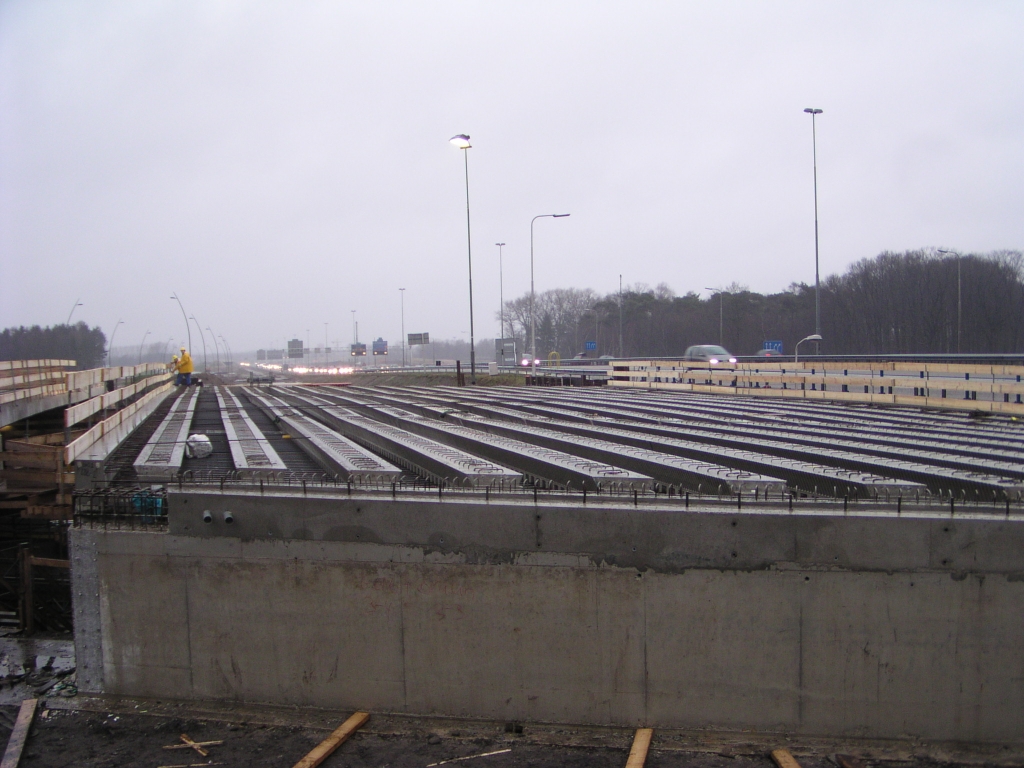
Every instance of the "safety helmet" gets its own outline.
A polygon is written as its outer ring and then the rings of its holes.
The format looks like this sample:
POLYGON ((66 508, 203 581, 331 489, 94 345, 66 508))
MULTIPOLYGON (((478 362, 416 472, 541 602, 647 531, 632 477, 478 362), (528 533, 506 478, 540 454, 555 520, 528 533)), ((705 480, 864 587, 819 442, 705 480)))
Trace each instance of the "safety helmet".
POLYGON ((186 351, 186 347, 185 346, 181 346, 179 350, 183 352, 186 351))

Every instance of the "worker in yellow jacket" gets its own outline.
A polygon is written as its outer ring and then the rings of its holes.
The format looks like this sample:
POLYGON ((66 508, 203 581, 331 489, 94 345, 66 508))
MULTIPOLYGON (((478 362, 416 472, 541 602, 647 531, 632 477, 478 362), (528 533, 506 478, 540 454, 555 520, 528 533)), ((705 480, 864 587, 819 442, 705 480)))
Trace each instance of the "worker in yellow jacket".
POLYGON ((194 370, 193 360, 186 349, 183 345, 180 349, 180 356, 177 361, 176 367, 177 373, 176 385, 190 386, 192 384, 191 375, 194 370))

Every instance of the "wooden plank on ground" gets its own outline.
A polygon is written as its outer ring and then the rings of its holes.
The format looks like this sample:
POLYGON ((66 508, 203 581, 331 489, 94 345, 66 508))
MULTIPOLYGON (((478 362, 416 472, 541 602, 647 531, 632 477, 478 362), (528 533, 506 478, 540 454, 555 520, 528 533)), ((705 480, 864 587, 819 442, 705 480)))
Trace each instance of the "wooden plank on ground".
POLYGON ((779 768, 801 768, 799 764, 788 750, 782 748, 771 751, 771 757, 778 767, 779 768))
POLYGON ((29 518, 55 520, 69 520, 73 518, 73 510, 71 505, 65 504, 55 504, 51 505, 30 505, 23 509, 20 516, 23 518, 29 518))
POLYGON ((0 768, 16 768, 19 763, 21 756, 34 716, 38 699, 28 699, 23 701, 2 760, 0 764, 0 768))
POLYGON ((49 558, 31 556, 31 564, 34 566, 40 566, 70 569, 70 561, 68 560, 49 558))
POLYGON ((649 728, 639 728, 636 731, 630 752, 626 764, 626 768, 643 768, 652 738, 653 734, 653 729, 649 728))
POLYGON ((55 486, 61 482, 73 484, 75 480, 74 473, 66 472, 62 477, 55 471, 46 472, 40 470, 18 469, 0 469, 0 479, 5 479, 23 486, 35 484, 51 484, 55 486))
POLYGON ((6 440, 5 445, 6 450, 14 452, 38 452, 50 453, 61 450, 60 446, 63 444, 63 433, 50 433, 52 434, 34 436, 26 438, 6 440))
MULTIPOLYGON (((299 761, 293 768, 316 768, 359 728, 369 719, 369 714, 365 712, 356 712, 349 718, 326 739, 299 761)), ((0 768, 6 768, 6 766, 0 766, 0 768)))
POLYGON ((59 469, 61 454, 55 451, 0 451, 0 459, 4 464, 6 469, 17 468, 49 469, 55 472, 59 469))

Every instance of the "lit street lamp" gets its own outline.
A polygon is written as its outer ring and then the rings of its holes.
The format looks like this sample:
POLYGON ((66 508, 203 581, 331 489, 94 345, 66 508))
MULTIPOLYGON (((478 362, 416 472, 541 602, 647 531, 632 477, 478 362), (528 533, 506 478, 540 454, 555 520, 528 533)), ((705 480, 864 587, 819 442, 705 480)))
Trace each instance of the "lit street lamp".
POLYGON ((471 383, 476 385, 475 362, 475 344, 473 310, 472 275, 471 242, 469 191, 468 168, 468 151, 471 147, 468 134, 460 134, 451 138, 449 143, 463 151, 465 168, 467 227, 467 241, 469 284, 470 334, 470 349, 471 383))
POLYGON ((809 341, 820 342, 823 338, 818 334, 813 334, 804 338, 797 342, 795 349, 795 354, 794 363, 798 362, 799 348, 800 344, 809 341))
POLYGON ((961 255, 958 251, 938 249, 939 253, 947 254, 956 256, 957 270, 957 353, 961 354, 961 331, 962 309, 961 274, 961 255))
POLYGON ((816 134, 815 117, 824 111, 816 108, 805 108, 804 112, 810 114, 812 118, 812 154, 813 160, 815 235, 815 333, 820 338, 821 329, 820 320, 820 294, 819 261, 818 214, 816 167, 816 134))
POLYGON ((531 289, 530 296, 530 313, 531 339, 531 375, 535 377, 536 371, 536 343, 534 309, 535 292, 534 275, 534 224, 537 219, 546 217, 557 218, 567 217, 572 214, 548 214, 538 215, 531 219, 530 246, 531 289))

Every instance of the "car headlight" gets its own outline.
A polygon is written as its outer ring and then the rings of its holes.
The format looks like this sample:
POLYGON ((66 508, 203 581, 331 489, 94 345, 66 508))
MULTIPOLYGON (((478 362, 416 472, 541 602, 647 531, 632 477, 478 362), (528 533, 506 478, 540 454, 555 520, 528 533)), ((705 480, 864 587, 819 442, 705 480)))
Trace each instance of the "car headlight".
POLYGON ((708 361, 712 364, 718 364, 719 360, 716 358, 712 358, 708 361))
POLYGON ((737 363, 737 359, 734 357, 730 357, 729 360, 729 362, 733 364, 737 363))

